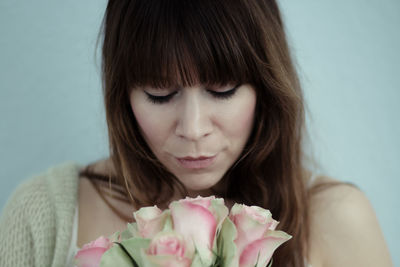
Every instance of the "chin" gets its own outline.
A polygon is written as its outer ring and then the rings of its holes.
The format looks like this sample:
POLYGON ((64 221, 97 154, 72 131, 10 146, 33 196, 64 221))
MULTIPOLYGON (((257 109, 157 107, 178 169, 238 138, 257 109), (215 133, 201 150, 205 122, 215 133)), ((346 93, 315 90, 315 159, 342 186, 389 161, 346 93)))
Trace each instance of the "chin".
POLYGON ((208 174, 194 175, 184 176, 180 178, 177 176, 179 181, 184 185, 190 196, 196 195, 194 196, 200 195, 204 196, 213 194, 211 188, 215 187, 221 180, 222 176, 216 175, 217 174, 212 175, 211 176, 209 172, 208 174))
POLYGON ((212 195, 211 190, 212 187, 215 186, 215 183, 205 184, 187 184, 183 183, 189 194, 189 196, 195 197, 198 195, 205 196, 212 195))

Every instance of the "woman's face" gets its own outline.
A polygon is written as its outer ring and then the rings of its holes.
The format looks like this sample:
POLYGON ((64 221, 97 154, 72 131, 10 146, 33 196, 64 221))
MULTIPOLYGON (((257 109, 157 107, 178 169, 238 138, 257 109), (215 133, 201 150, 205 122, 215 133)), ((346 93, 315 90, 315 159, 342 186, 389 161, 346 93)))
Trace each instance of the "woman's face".
POLYGON ((238 158, 241 153, 252 130, 256 101, 256 92, 252 86, 245 84, 238 86, 232 85, 213 87, 205 87, 200 85, 192 87, 165 89, 160 89, 148 87, 142 87, 134 88, 130 94, 130 101, 132 109, 143 136, 152 151, 162 164, 182 182, 192 195, 206 191, 219 182, 227 170, 238 158))

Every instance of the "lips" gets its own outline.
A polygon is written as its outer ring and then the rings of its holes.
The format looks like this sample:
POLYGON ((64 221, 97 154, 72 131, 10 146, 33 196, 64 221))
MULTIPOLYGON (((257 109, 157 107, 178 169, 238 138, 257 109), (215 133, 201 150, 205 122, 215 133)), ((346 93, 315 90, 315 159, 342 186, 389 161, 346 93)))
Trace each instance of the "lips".
POLYGON ((191 161, 199 160, 203 160, 208 159, 214 157, 212 156, 208 156, 210 157, 205 156, 201 156, 199 157, 187 157, 179 158, 177 159, 184 160, 193 160, 191 161))
POLYGON ((177 158, 178 163, 179 162, 182 167, 189 169, 200 169, 210 167, 215 161, 216 155, 214 156, 208 157, 204 156, 196 157, 189 157, 177 158))

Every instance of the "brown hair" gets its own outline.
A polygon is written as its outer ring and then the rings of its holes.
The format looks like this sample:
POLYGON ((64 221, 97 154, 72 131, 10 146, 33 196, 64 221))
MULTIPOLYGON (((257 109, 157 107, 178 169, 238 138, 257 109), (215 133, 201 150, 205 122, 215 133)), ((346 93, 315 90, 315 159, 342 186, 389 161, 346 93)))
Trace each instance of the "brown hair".
MULTIPOLYGON (((268 208, 276 219, 280 221, 279 228, 293 235, 292 239, 277 250, 274 256, 274 266, 304 266, 304 259, 307 254, 309 229, 308 200, 304 174, 302 140, 304 133, 304 107, 302 91, 290 54, 278 5, 274 0, 214 0, 192 1, 164 0, 109 0, 102 26, 103 37, 102 56, 102 73, 105 104, 109 135, 110 154, 115 170, 112 182, 120 186, 120 195, 125 195, 135 208, 143 206, 166 203, 176 187, 185 195, 185 188, 156 158, 142 137, 129 103, 129 91, 137 85, 149 85, 158 87, 191 86, 198 83, 203 84, 250 83, 256 90, 257 98, 254 128, 241 156, 221 179, 226 185, 224 192, 215 192, 218 196, 231 199, 236 202, 268 208)), ((88 169, 80 174, 88 177, 103 179, 88 169)), ((122 217, 117 208, 113 207, 114 211, 122 217)))

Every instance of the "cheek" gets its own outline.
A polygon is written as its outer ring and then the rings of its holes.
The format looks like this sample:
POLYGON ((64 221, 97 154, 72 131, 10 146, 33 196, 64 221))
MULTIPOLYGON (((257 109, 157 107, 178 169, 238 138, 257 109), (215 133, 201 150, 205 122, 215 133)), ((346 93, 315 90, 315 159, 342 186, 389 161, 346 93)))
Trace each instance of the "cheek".
POLYGON ((167 118, 158 112, 150 107, 151 106, 144 102, 137 99, 137 101, 131 100, 131 107, 137 122, 140 128, 140 131, 147 143, 153 148, 157 148, 161 144, 164 139, 168 127, 167 118), (160 118, 164 118, 161 120, 160 118))
POLYGON ((249 97, 241 98, 234 102, 226 112, 222 113, 224 115, 219 119, 221 126, 225 131, 225 133, 231 137, 239 139, 247 139, 250 133, 253 126, 254 115, 255 109, 255 98, 252 94, 249 97))

